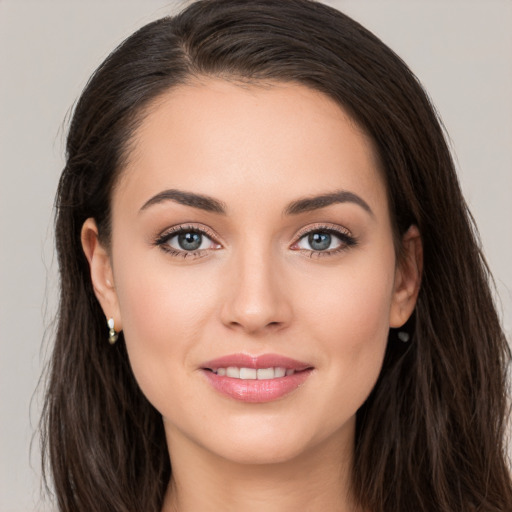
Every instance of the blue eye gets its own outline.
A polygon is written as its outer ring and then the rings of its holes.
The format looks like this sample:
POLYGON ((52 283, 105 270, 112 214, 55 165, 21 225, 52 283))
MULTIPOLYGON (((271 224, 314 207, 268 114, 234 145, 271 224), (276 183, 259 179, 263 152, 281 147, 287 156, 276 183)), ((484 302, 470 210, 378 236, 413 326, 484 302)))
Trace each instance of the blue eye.
POLYGON ((184 250, 189 251, 198 250, 202 244, 203 239, 203 235, 199 233, 195 232, 188 232, 186 233, 182 233, 172 238, 177 238, 177 242, 180 248, 184 250))
POLYGON ((297 244, 298 248, 303 249, 317 251, 331 251, 337 249, 344 244, 340 237, 331 232, 323 231, 314 231, 307 234, 302 237, 297 244))
POLYGON ((209 235, 202 229, 190 226, 177 226, 157 237, 155 244, 173 256, 177 256, 188 257, 192 256, 197 257, 200 255, 206 255, 208 250, 219 249, 221 246, 213 240, 213 236, 209 235))
POLYGON ((313 250, 318 250, 322 251, 330 248, 332 241, 332 237, 330 233, 316 232, 318 233, 313 233, 308 235, 308 242, 310 246, 311 246, 313 250))
POLYGON ((349 248, 357 244, 357 240, 347 231, 340 227, 321 226, 317 226, 316 229, 304 230, 296 243, 291 248, 294 250, 300 250, 311 255, 333 255, 349 248))
POLYGON ((215 245, 213 241, 202 232, 189 230, 180 232, 168 238, 167 244, 174 249, 188 252, 213 248, 214 244, 215 245))

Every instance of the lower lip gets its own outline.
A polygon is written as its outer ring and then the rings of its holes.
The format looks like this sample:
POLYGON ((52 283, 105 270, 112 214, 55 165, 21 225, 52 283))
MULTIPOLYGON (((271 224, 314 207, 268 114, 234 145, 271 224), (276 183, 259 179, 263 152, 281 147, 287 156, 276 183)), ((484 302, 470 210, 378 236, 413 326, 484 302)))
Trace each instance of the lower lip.
POLYGON ((311 373, 311 368, 300 372, 296 372, 292 375, 273 379, 263 380, 256 380, 250 379, 246 380, 221 376, 207 370, 203 370, 211 385, 219 392, 229 397, 242 402, 261 403, 273 401, 283 397, 295 390, 304 383, 311 373))

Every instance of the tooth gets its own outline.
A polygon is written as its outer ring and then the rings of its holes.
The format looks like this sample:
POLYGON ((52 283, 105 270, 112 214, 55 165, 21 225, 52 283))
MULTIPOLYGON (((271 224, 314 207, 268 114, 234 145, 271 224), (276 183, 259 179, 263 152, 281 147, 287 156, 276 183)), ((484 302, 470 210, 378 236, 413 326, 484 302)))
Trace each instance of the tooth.
POLYGON ((236 367, 230 367, 226 368, 226 376, 229 377, 236 378, 240 378, 240 369, 236 367))
POLYGON ((274 370, 274 374, 275 378, 277 378, 284 377, 286 374, 286 369, 282 367, 276 367, 274 370))
POLYGON ((257 370, 252 368, 240 368, 239 377, 241 379, 247 380, 250 379, 256 379, 257 377, 257 370))
POLYGON ((252 380, 256 379, 261 380, 268 380, 276 378, 280 378, 293 375, 296 371, 293 369, 286 369, 282 367, 256 369, 250 368, 226 367, 228 368, 222 368, 212 369, 213 372, 220 376, 226 376, 228 377, 246 380, 252 380))
POLYGON ((274 378, 274 368, 268 368, 264 369, 258 369, 257 372, 257 379, 259 380, 272 379, 274 378))

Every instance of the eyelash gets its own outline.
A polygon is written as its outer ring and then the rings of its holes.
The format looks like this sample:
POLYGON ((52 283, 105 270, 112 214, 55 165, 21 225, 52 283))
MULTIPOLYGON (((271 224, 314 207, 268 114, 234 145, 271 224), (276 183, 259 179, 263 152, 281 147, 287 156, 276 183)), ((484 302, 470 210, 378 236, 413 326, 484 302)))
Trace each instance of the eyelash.
POLYGON ((179 225, 171 228, 159 235, 154 244, 169 254, 174 257, 180 257, 184 259, 193 257, 194 258, 199 258, 207 255, 207 249, 204 249, 192 251, 178 250, 169 245, 169 241, 176 236, 185 233, 197 233, 205 236, 210 239, 212 243, 216 243, 214 233, 207 228, 190 225, 179 225))
MULTIPOLYGON (((339 247, 331 250, 319 250, 298 248, 294 249, 312 258, 317 257, 331 256, 337 254, 357 245, 357 239, 351 235, 349 231, 333 225, 324 225, 319 225, 309 226, 300 231, 296 236, 296 240, 292 245, 292 247, 296 246, 306 237, 314 233, 320 233, 332 235, 339 239, 341 243, 339 247)), ((219 245, 213 232, 204 227, 189 225, 178 225, 167 230, 158 236, 153 245, 160 247, 164 251, 174 257, 189 258, 198 258, 207 256, 209 249, 201 249, 193 251, 177 250, 169 245, 169 241, 173 238, 184 233, 197 233, 205 236, 210 239, 213 243, 219 245)))
POLYGON ((314 257, 318 258, 320 257, 333 256, 357 245, 358 241, 348 230, 335 225, 325 224, 320 224, 306 227, 297 234, 297 240, 292 246, 292 247, 297 245, 306 237, 314 233, 320 233, 333 235, 341 241, 340 246, 334 249, 320 251, 322 250, 304 249, 299 248, 295 249, 313 258, 314 257))

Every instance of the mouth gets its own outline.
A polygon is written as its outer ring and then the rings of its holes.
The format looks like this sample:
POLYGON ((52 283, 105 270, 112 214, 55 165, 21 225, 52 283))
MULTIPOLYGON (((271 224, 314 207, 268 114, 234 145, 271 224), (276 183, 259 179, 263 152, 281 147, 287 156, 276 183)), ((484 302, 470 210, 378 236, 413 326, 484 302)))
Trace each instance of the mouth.
POLYGON ((212 368, 213 369, 207 368, 204 370, 208 370, 219 376, 226 376, 226 377, 244 380, 271 380, 293 375, 296 370, 294 369, 287 369, 283 367, 253 368, 229 366, 230 367, 212 368))
POLYGON ((215 390, 223 395, 238 401, 257 403, 269 402, 282 398, 301 387, 312 373, 314 369, 312 365, 274 354, 265 354, 261 356, 252 356, 244 354, 233 354, 206 363, 200 368, 210 384, 215 390))

